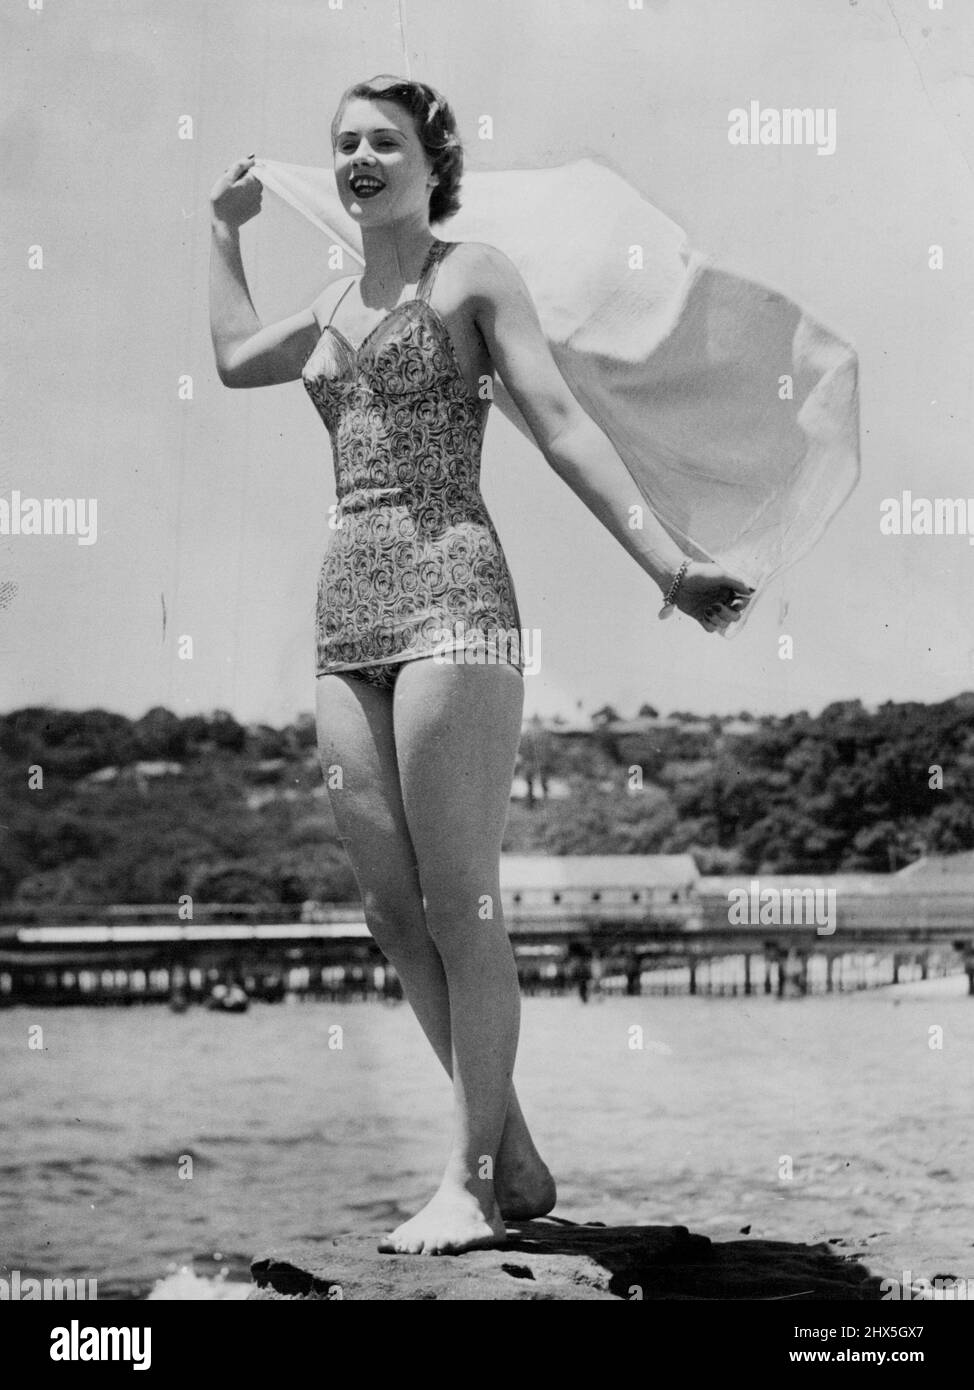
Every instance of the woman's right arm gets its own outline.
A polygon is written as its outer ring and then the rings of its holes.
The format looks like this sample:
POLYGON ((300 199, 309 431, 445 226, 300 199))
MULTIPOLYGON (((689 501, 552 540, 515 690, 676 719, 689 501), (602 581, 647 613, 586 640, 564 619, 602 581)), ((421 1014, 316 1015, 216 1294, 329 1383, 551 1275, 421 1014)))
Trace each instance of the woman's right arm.
POLYGON ((265 386, 297 380, 320 335, 312 307, 265 327, 261 324, 251 298, 240 252, 239 227, 260 211, 262 186, 251 172, 254 156, 237 161, 218 180, 211 193, 210 322, 217 371, 222 384, 235 388, 265 386))

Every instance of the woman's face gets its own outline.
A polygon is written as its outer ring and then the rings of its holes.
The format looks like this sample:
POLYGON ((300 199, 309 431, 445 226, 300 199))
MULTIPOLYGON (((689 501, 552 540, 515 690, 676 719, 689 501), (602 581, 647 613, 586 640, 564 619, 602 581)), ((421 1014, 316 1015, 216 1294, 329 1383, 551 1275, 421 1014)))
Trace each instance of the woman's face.
POLYGON ((431 187, 429 161, 417 135, 412 115, 393 101, 360 99, 350 100, 342 114, 334 150, 335 175, 343 207, 356 221, 371 224, 420 216, 427 219, 431 187))

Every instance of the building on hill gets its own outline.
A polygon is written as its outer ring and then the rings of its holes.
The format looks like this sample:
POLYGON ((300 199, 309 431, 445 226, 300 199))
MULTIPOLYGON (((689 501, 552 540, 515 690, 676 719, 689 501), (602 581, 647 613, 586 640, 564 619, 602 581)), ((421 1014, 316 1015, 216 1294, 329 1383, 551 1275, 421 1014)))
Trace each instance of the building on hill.
POLYGON ((140 760, 121 767, 112 765, 101 768, 79 779, 79 785, 85 788, 95 788, 127 780, 140 784, 147 780, 179 776, 183 774, 183 765, 177 762, 164 760, 140 760))
MULTIPOLYGON (((619 737, 646 735, 665 731, 702 737, 712 736, 716 731, 716 727, 710 720, 693 716, 667 717, 656 715, 643 715, 630 719, 608 718, 597 724, 576 722, 572 723, 548 723, 543 726, 548 733, 562 738, 591 739, 597 732, 619 737)), ((735 726, 733 732, 750 734, 756 730, 749 725, 738 720, 729 722, 735 726)))
POLYGON ((720 732, 723 737, 737 737, 750 738, 760 732, 760 727, 757 722, 747 721, 738 718, 734 718, 722 723, 720 732))
POLYGON ((615 907, 630 909, 637 905, 649 912, 682 910, 693 906, 699 873, 690 854, 628 855, 571 855, 563 856, 502 854, 500 877, 504 905, 524 912, 547 909, 563 911, 593 909, 608 911, 615 907))
POLYGON ((932 855, 924 856, 900 869, 891 876, 897 888, 924 888, 959 891, 974 890, 974 849, 946 855, 932 855))
POLYGON ((775 900, 803 898, 810 909, 817 901, 822 911, 829 900, 836 907, 839 935, 858 926, 920 929, 932 925, 956 925, 963 930, 974 921, 974 851, 950 855, 925 857, 894 873, 862 872, 765 874, 756 872, 700 876, 696 888, 705 927, 720 928, 732 921, 729 912, 732 903, 760 919, 759 905, 766 902, 772 914, 775 900))
POLYGON ((561 738, 590 739, 594 732, 592 724, 588 722, 577 721, 572 723, 556 721, 544 722, 539 726, 546 732, 561 738))

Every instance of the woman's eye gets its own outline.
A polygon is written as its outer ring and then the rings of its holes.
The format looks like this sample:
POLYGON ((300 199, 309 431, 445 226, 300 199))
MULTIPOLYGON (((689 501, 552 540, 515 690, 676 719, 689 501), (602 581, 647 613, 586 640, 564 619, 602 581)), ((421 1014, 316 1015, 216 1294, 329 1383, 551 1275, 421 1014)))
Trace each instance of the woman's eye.
MULTIPOLYGON (((396 141, 387 139, 376 142, 376 148, 396 149, 396 141)), ((353 153, 357 147, 349 143, 344 144, 339 144, 338 149, 340 153, 347 154, 353 153)))

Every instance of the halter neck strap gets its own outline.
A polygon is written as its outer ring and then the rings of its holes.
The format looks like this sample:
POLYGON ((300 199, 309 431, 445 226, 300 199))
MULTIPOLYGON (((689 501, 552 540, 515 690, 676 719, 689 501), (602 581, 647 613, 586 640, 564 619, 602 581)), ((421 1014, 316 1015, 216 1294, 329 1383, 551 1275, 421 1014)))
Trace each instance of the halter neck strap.
MULTIPOLYGON (((453 244, 435 238, 428 249, 420 273, 415 298, 427 302, 439 263, 447 249, 453 244)), ((333 303, 327 321, 327 326, 331 326, 334 315, 345 296, 355 283, 363 277, 351 276, 333 303)))
POLYGON ((416 298, 427 301, 434 281, 439 264, 446 250, 451 244, 435 237, 426 255, 417 285, 416 298))

